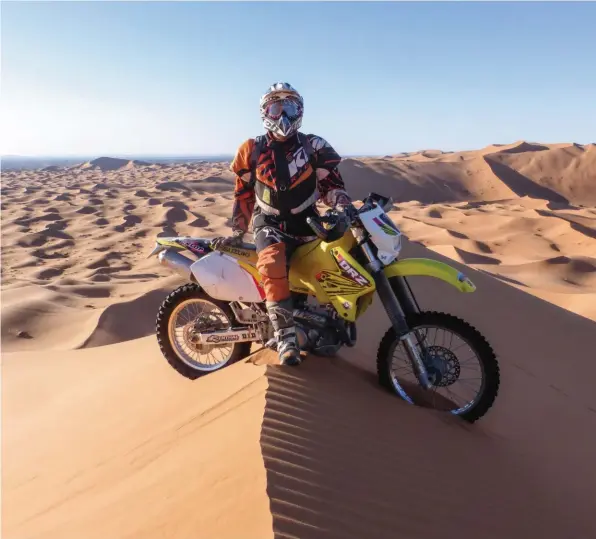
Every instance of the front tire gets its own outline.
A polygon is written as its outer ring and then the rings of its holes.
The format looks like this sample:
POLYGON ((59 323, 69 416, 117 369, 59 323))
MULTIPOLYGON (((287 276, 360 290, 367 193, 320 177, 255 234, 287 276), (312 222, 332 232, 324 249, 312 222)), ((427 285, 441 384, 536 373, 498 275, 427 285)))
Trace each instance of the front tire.
POLYGON ((428 399, 432 400, 430 407, 436 408, 437 399, 448 408, 453 404, 454 393, 448 388, 459 381, 474 380, 467 377, 469 368, 462 357, 463 353, 456 354, 465 344, 476 356, 481 374, 479 391, 472 400, 459 407, 456 405, 447 411, 471 423, 484 416, 494 403, 499 389, 500 377, 498 362, 490 345, 478 330, 460 318, 442 312, 427 311, 407 314, 407 322, 412 330, 418 330, 424 337, 429 351, 425 363, 430 362, 427 368, 433 379, 433 387, 425 392, 414 379, 411 383, 397 378, 403 367, 396 370, 394 353, 399 349, 403 349, 392 327, 387 331, 381 341, 377 356, 377 371, 379 383, 393 393, 413 404, 429 406, 428 399), (444 337, 442 343, 430 345, 429 340, 430 329, 435 329, 435 338, 439 329, 451 336, 449 341, 444 337), (454 335, 464 344, 456 347, 453 343, 454 335), (448 396, 438 393, 438 389, 447 390, 448 396))
POLYGON ((212 329, 223 329, 234 325, 235 317, 228 303, 211 298, 195 284, 185 284, 176 289, 168 295, 162 303, 158 312, 156 323, 156 334, 160 350, 171 367, 184 377, 194 380, 210 372, 221 369, 230 364, 246 357, 250 354, 251 342, 244 342, 224 345, 219 347, 194 345, 190 340, 191 330, 195 329, 198 320, 201 316, 206 319, 202 324, 212 324, 212 329), (184 308, 193 305, 211 307, 211 311, 199 313, 196 318, 181 327, 177 326, 177 319, 184 308), (201 358, 203 354, 208 356, 213 355, 220 360, 215 363, 204 363, 201 358), (182 332, 182 337, 178 338, 180 328, 182 332))

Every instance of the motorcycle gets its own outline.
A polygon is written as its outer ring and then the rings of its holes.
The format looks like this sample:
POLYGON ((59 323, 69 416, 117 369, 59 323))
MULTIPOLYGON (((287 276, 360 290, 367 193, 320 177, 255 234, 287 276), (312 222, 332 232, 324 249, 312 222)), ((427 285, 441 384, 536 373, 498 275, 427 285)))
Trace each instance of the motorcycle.
MULTIPOLYGON (((427 258, 401 258, 402 232, 386 213, 393 203, 392 199, 371 192, 349 219, 332 211, 307 221, 317 238, 297 248, 290 261, 289 276, 299 348, 305 353, 321 356, 335 356, 343 346, 353 347, 357 339, 357 321, 369 308, 377 293, 391 324, 379 343, 376 362, 379 383, 409 403, 437 408, 441 404, 452 414, 472 423, 485 415, 496 399, 500 380, 499 365, 492 347, 478 330, 462 319, 447 313, 421 310, 407 278, 411 276, 427 276, 442 280, 464 293, 472 293, 477 288, 469 278, 448 264, 427 258), (472 395, 456 400, 455 385, 459 383, 468 393, 475 380, 479 386, 472 395), (470 351, 476 360, 476 377, 472 376, 470 351)), ((266 309, 264 292, 257 267, 256 247, 252 244, 213 246, 211 238, 159 237, 149 257, 157 255, 159 262, 181 276, 187 282, 169 294, 160 306, 156 323, 156 335, 162 355, 177 372, 191 380, 249 356, 253 342, 275 350, 276 342, 266 309)))

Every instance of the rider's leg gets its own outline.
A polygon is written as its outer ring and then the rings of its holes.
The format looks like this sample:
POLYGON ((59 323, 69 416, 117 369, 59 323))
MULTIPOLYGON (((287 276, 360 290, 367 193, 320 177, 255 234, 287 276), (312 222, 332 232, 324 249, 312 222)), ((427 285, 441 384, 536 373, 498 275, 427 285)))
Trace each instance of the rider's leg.
POLYGON ((263 285, 266 297, 266 304, 269 316, 274 329, 278 344, 278 352, 281 363, 287 365, 297 365, 302 361, 296 338, 296 330, 293 315, 293 307, 288 278, 288 263, 296 245, 295 239, 281 232, 277 227, 265 226, 254 231, 255 240, 258 256, 257 268, 263 279, 263 285))

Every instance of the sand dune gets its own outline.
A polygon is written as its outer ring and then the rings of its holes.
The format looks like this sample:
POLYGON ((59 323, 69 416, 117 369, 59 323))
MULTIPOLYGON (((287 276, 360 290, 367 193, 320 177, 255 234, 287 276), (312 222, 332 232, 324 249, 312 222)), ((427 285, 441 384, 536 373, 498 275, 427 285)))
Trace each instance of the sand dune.
MULTIPOLYGON (((103 172, 124 169, 129 170, 139 166, 149 166, 150 163, 137 160, 130 160, 108 157, 101 157, 73 168, 79 168, 84 170, 91 169, 97 169, 103 171, 103 172)), ((48 170, 47 168, 43 170, 48 170)))
POLYGON ((510 145, 493 145, 481 150, 445 153, 435 150, 401 154, 384 159, 345 160, 343 167, 350 189, 363 197, 369 187, 359 181, 362 167, 367 169, 371 188, 381 189, 398 200, 416 200, 427 203, 438 202, 454 202, 466 200, 493 200, 527 196, 551 201, 592 206, 596 203, 596 192, 594 188, 596 161, 595 145, 563 144, 544 145, 520 141, 510 145))
POLYGON ((233 178, 224 162, 162 165, 101 158, 84 167, 2 172, 2 362, 3 538, 49 538, 328 537, 530 537, 594 537, 596 529, 592 516, 596 481, 592 455, 596 452, 596 404, 592 356, 596 341, 596 210, 593 206, 594 146, 518 142, 465 152, 426 151, 377 159, 347 159, 341 166, 351 193, 358 198, 372 191, 395 196, 392 216, 407 236, 405 255, 442 259, 464 270, 479 287, 474 295, 461 295, 443 283, 421 278, 411 280, 422 307, 450 312, 468 320, 487 336, 499 356, 502 373, 501 393, 493 410, 479 423, 469 427, 454 418, 405 404, 379 388, 374 375, 374 351, 389 322, 377 304, 361 320, 358 345, 334 359, 308 358, 299 369, 280 369, 273 354, 261 351, 242 362, 192 382, 176 374, 162 358, 153 335, 157 306, 180 280, 146 256, 156 235, 184 234, 209 237, 229 232, 233 178))

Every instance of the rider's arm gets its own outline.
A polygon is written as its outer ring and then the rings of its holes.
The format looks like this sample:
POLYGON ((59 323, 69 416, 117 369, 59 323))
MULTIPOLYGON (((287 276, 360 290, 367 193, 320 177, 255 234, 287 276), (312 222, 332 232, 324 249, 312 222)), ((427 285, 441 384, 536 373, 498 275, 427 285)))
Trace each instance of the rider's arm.
POLYGON ((235 175, 234 200, 232 216, 232 228, 234 235, 247 232, 254 208, 255 204, 255 198, 254 187, 250 183, 250 157, 254 141, 252 138, 240 145, 232 162, 230 168, 235 175))
POLYGON ((310 136, 311 144, 315 153, 315 157, 314 162, 317 176, 319 192, 324 203, 331 208, 335 208, 339 206, 346 206, 352 202, 346 190, 344 181, 338 168, 341 158, 337 152, 322 138, 317 136, 310 136))

